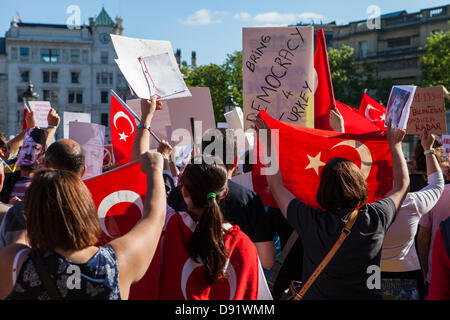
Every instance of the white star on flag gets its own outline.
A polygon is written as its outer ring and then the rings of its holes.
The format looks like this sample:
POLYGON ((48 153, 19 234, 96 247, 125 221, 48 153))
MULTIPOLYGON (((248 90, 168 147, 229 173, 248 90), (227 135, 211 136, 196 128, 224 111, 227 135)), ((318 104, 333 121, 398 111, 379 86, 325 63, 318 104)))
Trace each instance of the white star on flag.
POLYGON ((311 155, 307 155, 307 156, 309 160, 310 161, 308 165, 305 169, 314 169, 317 175, 319 175, 319 169, 320 167, 326 165, 320 160, 321 154, 321 152, 320 152, 314 157, 309 156, 311 155))
POLYGON ((119 132, 120 140, 126 141, 127 140, 125 139, 129 137, 123 132, 123 133, 120 134, 119 132))

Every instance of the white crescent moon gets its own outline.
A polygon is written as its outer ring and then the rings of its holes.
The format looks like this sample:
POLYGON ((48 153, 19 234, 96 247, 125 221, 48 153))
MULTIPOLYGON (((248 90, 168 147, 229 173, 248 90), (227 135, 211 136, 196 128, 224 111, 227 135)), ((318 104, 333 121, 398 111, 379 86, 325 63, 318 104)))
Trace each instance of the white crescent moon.
POLYGON ((118 119, 122 117, 128 120, 132 129, 131 133, 135 132, 134 131, 134 127, 133 124, 131 120, 128 116, 127 114, 122 111, 119 111, 114 115, 113 122, 116 129, 117 129, 116 122, 118 119))
POLYGON ((142 218, 143 210, 144 206, 140 195, 135 192, 128 190, 122 190, 111 193, 107 196, 102 201, 98 207, 98 215, 100 222, 100 226, 103 231, 108 237, 113 238, 108 231, 105 222, 106 215, 110 208, 116 204, 124 202, 127 203, 131 203, 137 206, 139 208, 142 218))
POLYGON ((373 122, 376 121, 378 121, 373 119, 370 116, 370 108, 374 109, 375 110, 375 108, 373 108, 369 103, 366 107, 365 112, 365 116, 368 120, 373 122))
MULTIPOLYGON (((203 263, 196 262, 190 258, 188 258, 184 265, 182 270, 181 285, 182 292, 185 299, 188 300, 186 289, 187 282, 192 272, 197 268, 203 266, 203 263)), ((231 263, 230 264, 228 259, 225 267, 228 277, 225 279, 229 281, 230 293, 229 300, 232 300, 234 298, 236 291, 237 280, 235 271, 231 263)))
POLYGON ((362 142, 354 140, 347 140, 337 144, 330 149, 332 149, 339 146, 348 146, 354 148, 358 153, 361 159, 361 171, 365 178, 366 179, 367 179, 370 173, 373 162, 372 158, 371 153, 368 147, 363 144, 362 142))

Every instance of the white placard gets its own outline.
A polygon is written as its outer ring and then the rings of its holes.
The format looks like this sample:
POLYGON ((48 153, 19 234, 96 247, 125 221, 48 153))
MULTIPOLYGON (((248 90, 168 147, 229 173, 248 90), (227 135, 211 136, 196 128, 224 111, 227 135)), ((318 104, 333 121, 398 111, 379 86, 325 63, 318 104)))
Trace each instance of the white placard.
MULTIPOLYGON (((167 53, 169 57, 172 67, 179 76, 181 78, 183 78, 175 58, 172 47, 169 41, 151 40, 133 38, 110 34, 118 59, 115 60, 133 92, 136 96, 145 99, 151 99, 150 93, 146 78, 143 72, 142 67, 138 58, 167 53)), ((187 97, 191 95, 189 90, 169 96, 167 99, 172 99, 176 98, 187 97)))
POLYGON ((395 129, 406 129, 410 111, 410 108, 415 95, 416 86, 393 86, 390 94, 387 106, 385 125, 387 125, 388 121, 391 120, 392 124, 395 129))
POLYGON ((34 115, 35 125, 40 128, 46 128, 48 127, 48 123, 47 118, 49 113, 51 109, 51 105, 50 102, 46 101, 29 101, 28 103, 34 115))
POLYGON ((68 139, 69 137, 69 122, 79 122, 90 123, 91 121, 91 115, 90 113, 72 112, 66 112, 66 110, 63 114, 63 119, 64 135, 64 139, 68 139))

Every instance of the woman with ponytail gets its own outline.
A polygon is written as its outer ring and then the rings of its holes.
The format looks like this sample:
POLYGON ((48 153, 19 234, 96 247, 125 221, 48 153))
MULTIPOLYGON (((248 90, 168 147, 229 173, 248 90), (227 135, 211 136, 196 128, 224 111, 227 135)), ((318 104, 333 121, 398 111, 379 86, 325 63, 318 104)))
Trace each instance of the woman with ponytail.
POLYGON ((218 158, 204 156, 200 156, 193 159, 192 163, 186 167, 181 178, 182 194, 187 207, 187 212, 175 212, 172 208, 168 207, 167 217, 160 243, 159 272, 159 299, 219 299, 223 300, 234 299, 272 299, 264 277, 255 246, 252 242, 240 229, 237 225, 233 226, 224 220, 220 207, 221 201, 226 195, 228 191, 227 182, 227 170, 218 158))

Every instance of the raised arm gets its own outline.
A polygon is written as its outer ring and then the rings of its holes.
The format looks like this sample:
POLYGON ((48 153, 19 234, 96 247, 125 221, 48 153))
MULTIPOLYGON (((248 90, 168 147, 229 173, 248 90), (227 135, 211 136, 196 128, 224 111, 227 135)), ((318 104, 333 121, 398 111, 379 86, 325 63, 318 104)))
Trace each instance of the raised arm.
POLYGON ((46 148, 47 148, 52 144, 56 131, 60 124, 60 117, 56 111, 56 110, 52 108, 49 113, 47 117, 48 124, 48 128, 46 129, 47 133, 46 148))
MULTIPOLYGON (((10 156, 16 154, 19 150, 23 143, 23 142, 25 135, 26 130, 24 130, 16 136, 7 143, 8 145, 8 152, 5 157, 5 160, 9 160, 10 156)), ((32 128, 35 127, 34 113, 30 110, 25 117, 26 129, 32 128)))
POLYGON ((163 159, 160 153, 156 153, 146 152, 140 156, 141 160, 141 170, 147 174, 147 194, 145 200, 143 212, 143 217, 134 227, 131 231, 121 237, 114 240, 109 243, 113 248, 116 253, 117 259, 119 266, 119 285, 121 288, 121 296, 125 299, 128 295, 129 286, 138 281, 143 277, 150 264, 157 247, 165 219, 166 211, 166 199, 165 190, 162 172, 163 170, 163 159))
MULTIPOLYGON (((285 218, 287 218, 287 209, 289 204, 295 197, 291 192, 284 187, 281 173, 278 166, 276 166, 278 169, 276 174, 266 176, 267 182, 270 190, 281 211, 285 218)), ((271 135, 271 130, 265 121, 258 117, 255 123, 255 129, 259 131, 260 130, 267 130, 267 146, 263 146, 268 149, 267 150, 268 157, 278 162, 277 156, 271 157, 271 152, 274 147, 271 135)))
POLYGON ((406 133, 405 130, 397 129, 396 131, 391 125, 390 120, 387 126, 387 138, 391 152, 393 173, 393 186, 390 192, 385 196, 392 199, 396 208, 396 211, 398 211, 405 197, 409 187, 409 175, 405 157, 404 157, 401 144, 406 133))
POLYGON ((342 116, 337 108, 331 109, 330 107, 329 116, 329 123, 333 130, 337 132, 345 133, 345 129, 344 120, 342 116))
POLYGON ((155 109, 161 109, 162 103, 156 101, 156 96, 153 96, 151 100, 141 99, 140 103, 141 107, 141 116, 140 127, 135 130, 137 130, 132 153, 132 160, 130 161, 135 161, 139 159, 140 155, 150 150, 150 131, 146 128, 150 128, 152 119, 154 115, 155 109))

